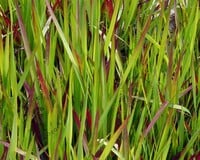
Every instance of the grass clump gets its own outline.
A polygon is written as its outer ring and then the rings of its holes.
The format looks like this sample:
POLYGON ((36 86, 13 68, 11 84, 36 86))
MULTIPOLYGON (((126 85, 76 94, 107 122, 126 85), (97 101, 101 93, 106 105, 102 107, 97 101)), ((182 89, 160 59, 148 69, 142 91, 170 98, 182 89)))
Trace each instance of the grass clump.
POLYGON ((66 0, 16 1, 9 0, 0 2, 0 159, 7 159, 118 159, 122 160, 133 159, 183 159, 198 158, 200 154, 200 107, 200 87, 199 83, 200 75, 199 67, 200 33, 199 23, 200 15, 198 1, 189 1, 186 5, 182 0, 172 1, 168 4, 162 2, 131 0, 122 1, 118 0, 87 1, 77 0, 72 1, 66 0))

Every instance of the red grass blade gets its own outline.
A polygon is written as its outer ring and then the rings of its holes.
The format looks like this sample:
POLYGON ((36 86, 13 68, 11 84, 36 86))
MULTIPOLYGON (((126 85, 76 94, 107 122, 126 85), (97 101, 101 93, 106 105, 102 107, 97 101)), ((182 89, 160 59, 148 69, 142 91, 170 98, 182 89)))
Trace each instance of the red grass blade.
POLYGON ((22 38, 24 45, 24 46, 26 53, 27 57, 29 58, 31 54, 31 51, 29 43, 27 36, 27 33, 23 22, 20 10, 18 4, 17 6, 17 1, 15 0, 16 12, 19 24, 19 25, 21 32, 22 38))
POLYGON ((52 110, 52 106, 51 101, 49 96, 49 92, 46 84, 41 71, 39 65, 38 61, 36 59, 36 69, 38 80, 40 84, 41 90, 45 100, 46 104, 47 110, 50 111, 52 110))
MULTIPOLYGON (((89 153, 88 142, 85 132, 83 135, 83 146, 86 153, 89 153)), ((81 123, 77 113, 73 110, 73 117, 76 124, 78 128, 79 131, 80 129, 80 125, 81 123)))
POLYGON ((160 108, 157 112, 155 116, 154 116, 152 120, 148 126, 145 130, 143 134, 144 137, 146 137, 156 122, 162 113, 165 109, 169 103, 170 102, 166 101, 160 106, 160 108))

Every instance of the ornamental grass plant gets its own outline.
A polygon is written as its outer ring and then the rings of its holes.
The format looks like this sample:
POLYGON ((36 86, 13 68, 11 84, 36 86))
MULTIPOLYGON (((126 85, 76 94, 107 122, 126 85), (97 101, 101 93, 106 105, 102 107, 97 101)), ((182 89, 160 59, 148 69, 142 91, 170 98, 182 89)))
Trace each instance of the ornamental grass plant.
POLYGON ((56 160, 135 160, 142 159, 146 160, 185 159, 200 159, 200 153, 200 26, 200 2, 196 0, 174 0, 168 1, 140 0, 0 0, 0 159, 21 160, 43 160, 47 159, 56 160))

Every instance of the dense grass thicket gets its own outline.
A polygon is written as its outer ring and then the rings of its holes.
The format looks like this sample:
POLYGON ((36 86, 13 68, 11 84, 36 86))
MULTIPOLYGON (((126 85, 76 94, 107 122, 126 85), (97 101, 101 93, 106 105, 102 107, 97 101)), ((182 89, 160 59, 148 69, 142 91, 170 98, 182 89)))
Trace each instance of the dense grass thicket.
POLYGON ((186 159, 200 159, 200 19, 199 0, 172 0, 167 3, 161 0, 38 0, 0 0, 0 159, 20 160, 25 159, 43 160, 48 159, 85 160, 136 160, 141 159, 145 160, 186 159))

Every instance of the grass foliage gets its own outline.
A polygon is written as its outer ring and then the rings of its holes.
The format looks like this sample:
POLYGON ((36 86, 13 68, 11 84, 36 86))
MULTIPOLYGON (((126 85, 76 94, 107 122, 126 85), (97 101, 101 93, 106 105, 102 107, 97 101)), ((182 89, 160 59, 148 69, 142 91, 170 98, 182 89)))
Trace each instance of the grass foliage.
POLYGON ((167 8, 164 7, 164 1, 157 1, 161 9, 157 10, 153 0, 144 1, 136 0, 51 0, 1 0, 0 5, 0 159, 74 159, 92 159, 96 160, 113 159, 125 160, 132 159, 183 159, 196 158, 200 156, 200 70, 200 13, 198 0, 189 1, 186 6, 183 0, 176 0, 177 6, 175 10, 175 22, 176 26, 174 30, 170 30, 170 11, 174 6, 174 0, 172 0, 167 8))

